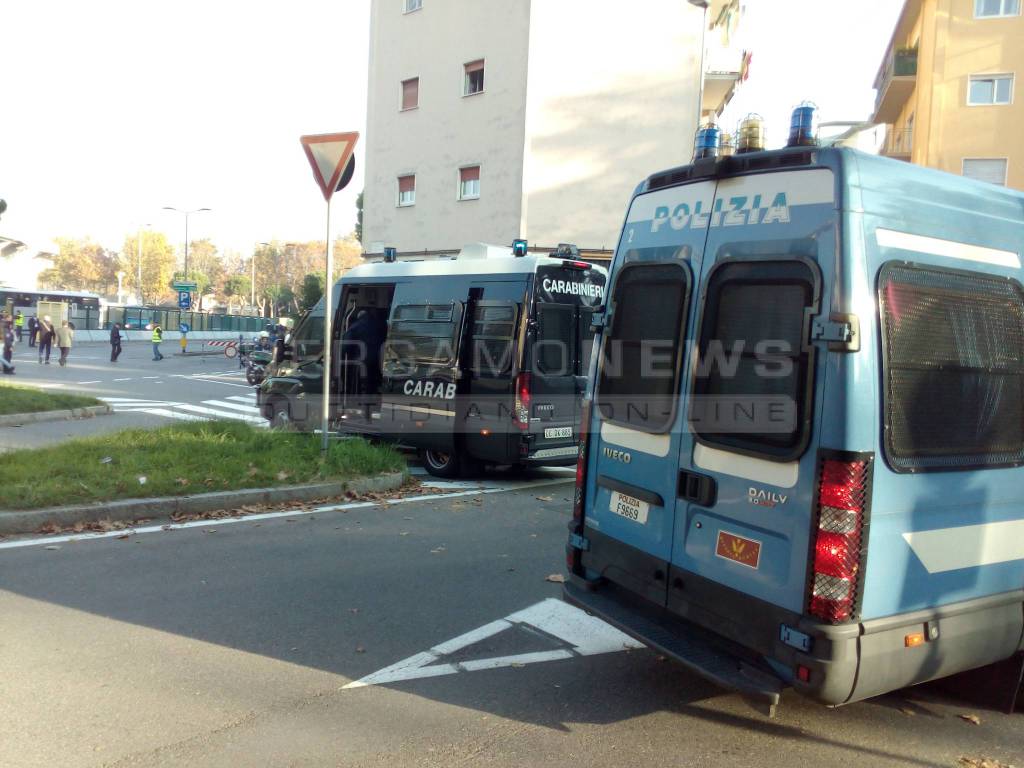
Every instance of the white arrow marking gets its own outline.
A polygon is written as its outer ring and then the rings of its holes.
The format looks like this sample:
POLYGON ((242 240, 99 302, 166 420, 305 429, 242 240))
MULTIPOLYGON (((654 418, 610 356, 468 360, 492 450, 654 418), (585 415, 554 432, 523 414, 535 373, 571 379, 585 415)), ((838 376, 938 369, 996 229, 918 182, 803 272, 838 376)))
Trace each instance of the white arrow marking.
POLYGON ((455 674, 461 671, 476 671, 586 656, 640 648, 642 644, 602 621, 557 599, 551 598, 437 645, 427 651, 419 653, 344 686, 343 690, 415 679, 455 674), (562 649, 456 662, 444 662, 443 657, 447 656, 517 625, 528 625, 569 644, 572 649, 562 649))

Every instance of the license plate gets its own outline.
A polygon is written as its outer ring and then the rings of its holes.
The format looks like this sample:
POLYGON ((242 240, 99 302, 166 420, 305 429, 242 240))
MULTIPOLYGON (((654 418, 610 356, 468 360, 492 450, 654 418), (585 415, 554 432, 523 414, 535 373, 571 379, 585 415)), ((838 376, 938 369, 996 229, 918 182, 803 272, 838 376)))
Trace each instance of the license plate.
POLYGON ((631 520, 640 524, 646 524, 650 505, 648 503, 631 496, 618 492, 612 492, 610 500, 610 511, 613 513, 631 520))
POLYGON ((546 428, 544 431, 544 437, 548 439, 555 438, 571 438, 573 435, 573 431, 572 427, 558 427, 554 428, 546 428))

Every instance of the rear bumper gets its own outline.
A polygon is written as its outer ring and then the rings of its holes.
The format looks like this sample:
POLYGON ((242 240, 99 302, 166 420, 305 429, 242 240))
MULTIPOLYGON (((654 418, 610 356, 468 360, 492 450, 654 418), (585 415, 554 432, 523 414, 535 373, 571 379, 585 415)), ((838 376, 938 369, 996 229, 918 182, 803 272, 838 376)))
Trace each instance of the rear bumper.
POLYGON ((831 625, 788 611, 670 566, 669 583, 636 581, 627 588, 615 583, 615 577, 668 565, 643 559, 651 557, 587 528, 584 565, 600 560, 609 564, 602 575, 590 571, 591 580, 572 574, 563 594, 566 600, 596 615, 713 681, 756 697, 772 706, 773 690, 789 684, 800 693, 826 705, 840 705, 1000 661, 1024 649, 1024 589, 918 611, 851 624, 831 625), (915 647, 907 647, 906 636, 921 632, 926 640, 915 647), (796 672, 801 665, 810 672, 807 681, 800 680, 796 672), (684 589, 676 590, 677 575, 684 589))

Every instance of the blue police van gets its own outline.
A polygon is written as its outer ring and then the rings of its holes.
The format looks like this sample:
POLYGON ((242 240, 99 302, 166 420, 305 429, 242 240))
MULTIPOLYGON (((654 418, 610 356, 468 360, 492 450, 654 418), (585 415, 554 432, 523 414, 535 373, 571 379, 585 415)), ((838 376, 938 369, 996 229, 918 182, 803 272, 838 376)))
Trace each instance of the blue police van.
POLYGON ((785 686, 833 706, 1014 657, 1024 646, 1024 298, 1020 257, 1024 246, 1024 194, 848 149, 799 147, 698 160, 648 177, 632 197, 610 273, 606 311, 596 316, 595 356, 584 414, 564 597, 721 684, 775 706, 785 686))

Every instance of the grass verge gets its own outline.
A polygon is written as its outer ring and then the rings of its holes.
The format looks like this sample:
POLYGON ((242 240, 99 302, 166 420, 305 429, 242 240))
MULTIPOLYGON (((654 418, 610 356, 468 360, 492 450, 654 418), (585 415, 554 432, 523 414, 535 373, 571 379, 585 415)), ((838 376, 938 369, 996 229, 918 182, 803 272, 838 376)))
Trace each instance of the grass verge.
POLYGON ((34 388, 14 385, 0 384, 0 415, 31 413, 94 406, 103 404, 98 400, 90 397, 53 392, 49 392, 34 388))
POLYGON ((51 447, 0 454, 0 509, 24 509, 130 498, 143 498, 338 480, 404 469, 405 461, 396 450, 359 439, 332 442, 328 455, 320 460, 320 437, 308 434, 260 430, 243 423, 233 422, 196 422, 148 430, 135 429, 71 441, 51 447))

